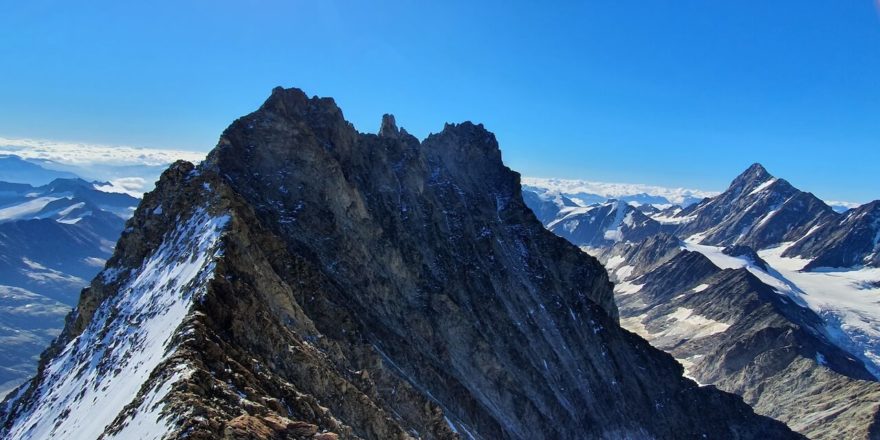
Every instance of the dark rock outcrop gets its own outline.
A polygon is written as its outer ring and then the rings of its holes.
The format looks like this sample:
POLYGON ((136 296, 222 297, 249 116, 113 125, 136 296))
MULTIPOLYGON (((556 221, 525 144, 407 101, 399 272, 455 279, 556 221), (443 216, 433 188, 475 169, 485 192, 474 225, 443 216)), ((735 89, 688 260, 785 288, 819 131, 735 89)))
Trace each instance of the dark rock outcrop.
POLYGON ((753 265, 760 268, 765 271, 768 271, 768 265, 751 247, 744 245, 733 245, 727 247, 722 250, 723 254, 735 257, 741 257, 747 259, 753 265))

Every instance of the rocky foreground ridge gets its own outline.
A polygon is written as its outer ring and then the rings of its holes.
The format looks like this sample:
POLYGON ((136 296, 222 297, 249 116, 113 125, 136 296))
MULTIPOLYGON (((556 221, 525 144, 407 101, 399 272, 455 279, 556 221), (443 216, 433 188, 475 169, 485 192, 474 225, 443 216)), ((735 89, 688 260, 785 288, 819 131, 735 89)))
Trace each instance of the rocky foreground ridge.
POLYGON ((781 423, 756 415, 740 398, 683 378, 679 363, 618 325, 612 287, 601 264, 543 228, 523 202, 518 174, 504 167, 495 137, 478 124, 451 124, 420 142, 385 117, 378 135, 358 133, 330 98, 308 98, 301 90, 277 88, 259 110, 235 121, 203 164, 174 163, 140 205, 101 275, 85 290, 61 337, 44 355, 36 378, 10 395, 0 409, 0 436, 12 438, 225 438, 362 439, 800 438, 781 423))

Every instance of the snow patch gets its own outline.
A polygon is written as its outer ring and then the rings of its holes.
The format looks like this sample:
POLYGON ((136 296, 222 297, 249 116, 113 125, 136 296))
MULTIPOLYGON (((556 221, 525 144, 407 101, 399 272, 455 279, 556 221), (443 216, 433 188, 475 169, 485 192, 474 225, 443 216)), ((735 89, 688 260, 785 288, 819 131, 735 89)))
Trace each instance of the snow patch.
POLYGON ((776 178, 772 178, 764 182, 752 190, 749 194, 749 195, 753 195, 765 190, 775 183, 778 179, 776 178))
POLYGON ((614 293, 618 296, 630 295, 639 292, 642 288, 644 284, 636 284, 629 282, 621 282, 616 285, 614 289, 614 293))
POLYGON ((670 337, 678 339, 695 339, 709 336, 726 331, 731 325, 714 320, 694 313, 694 310, 683 307, 678 307, 674 313, 667 316, 667 322, 671 324, 659 334, 654 335, 655 338, 663 338, 670 337))
POLYGON ((608 259, 608 260, 604 266, 608 269, 614 269, 618 267, 619 265, 625 261, 624 257, 619 255, 615 255, 608 259))
POLYGON ((626 265, 621 267, 615 271, 615 275, 620 279, 625 279, 629 277, 632 273, 635 268, 633 268, 635 267, 630 265, 626 265))

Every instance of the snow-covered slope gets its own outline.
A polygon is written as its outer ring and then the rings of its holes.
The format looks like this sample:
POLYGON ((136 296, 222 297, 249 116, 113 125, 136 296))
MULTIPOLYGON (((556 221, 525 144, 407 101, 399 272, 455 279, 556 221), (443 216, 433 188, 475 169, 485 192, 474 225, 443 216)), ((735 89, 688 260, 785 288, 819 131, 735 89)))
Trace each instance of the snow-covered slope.
MULTIPOLYGON (((879 415, 880 383, 875 382, 863 362, 840 348, 835 342, 820 315, 760 279, 768 277, 744 259, 725 255, 720 249, 688 244, 682 249, 666 248, 665 252, 649 253, 662 262, 641 276, 619 284, 616 289, 622 324, 675 356, 694 380, 740 394, 761 413, 779 418, 813 439, 867 439, 874 438, 872 420, 879 415)), ((634 264, 626 259, 623 264, 634 264)))
POLYGON ((157 405, 174 381, 187 374, 186 365, 175 366, 176 375, 169 377, 152 377, 154 370, 173 355, 174 341, 171 337, 183 322, 192 302, 196 300, 212 276, 215 257, 221 252, 220 237, 228 219, 221 215, 211 215, 201 208, 166 235, 161 246, 137 268, 110 266, 101 274, 101 282, 107 286, 118 285, 118 292, 100 305, 81 334, 58 349, 59 353, 42 370, 43 378, 38 388, 16 396, 6 404, 11 406, 27 398, 6 434, 16 439, 42 439, 63 438, 96 439, 114 422, 125 427, 109 438, 159 439, 168 431, 157 405), (126 405, 137 404, 135 411, 126 411, 126 405))
POLYGON ((557 218, 561 210, 568 208, 573 208, 581 206, 562 194, 539 190, 532 190, 524 189, 522 193, 524 201, 529 208, 533 211, 538 218, 543 224, 547 224, 557 218))
POLYGON ((72 179, 56 179, 45 185, 35 187, 18 183, 0 182, 0 223, 15 220, 38 219, 50 219, 67 223, 74 223, 86 216, 111 213, 125 220, 131 215, 139 199, 126 194, 108 192, 98 189, 98 185, 76 178, 72 179))

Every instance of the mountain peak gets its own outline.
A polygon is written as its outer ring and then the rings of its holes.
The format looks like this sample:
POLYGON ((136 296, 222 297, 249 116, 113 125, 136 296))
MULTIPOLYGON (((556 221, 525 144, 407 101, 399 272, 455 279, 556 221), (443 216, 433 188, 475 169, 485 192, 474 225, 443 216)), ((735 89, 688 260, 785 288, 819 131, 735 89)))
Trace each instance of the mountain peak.
POLYGON ((731 187, 742 187, 751 186, 763 183, 774 177, 759 163, 754 163, 742 173, 732 182, 731 187))
POLYGON ((305 92, 297 88, 284 88, 279 86, 274 88, 270 95, 257 112, 272 112, 293 119, 299 119, 309 115, 329 115, 334 117, 339 120, 343 120, 341 110, 336 104, 334 98, 313 96, 310 99, 305 92))
POLYGON ((744 172, 749 173, 760 173, 764 174, 769 175, 769 174, 766 169, 761 163, 755 162, 744 172))

